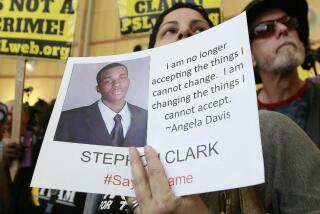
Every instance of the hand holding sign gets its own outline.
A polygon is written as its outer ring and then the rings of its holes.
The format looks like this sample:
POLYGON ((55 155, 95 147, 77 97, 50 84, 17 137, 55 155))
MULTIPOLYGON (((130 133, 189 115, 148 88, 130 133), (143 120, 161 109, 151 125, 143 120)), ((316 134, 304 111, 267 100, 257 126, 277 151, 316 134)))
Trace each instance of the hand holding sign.
POLYGON ((131 162, 131 167, 134 185, 134 189, 139 205, 136 209, 135 213, 144 214, 148 213, 163 214, 167 213, 178 214, 208 213, 208 210, 200 198, 196 195, 186 196, 176 196, 168 184, 165 172, 156 152, 151 146, 146 146, 144 150, 147 162, 147 170, 145 170, 139 154, 138 150, 133 147, 129 149, 131 162))

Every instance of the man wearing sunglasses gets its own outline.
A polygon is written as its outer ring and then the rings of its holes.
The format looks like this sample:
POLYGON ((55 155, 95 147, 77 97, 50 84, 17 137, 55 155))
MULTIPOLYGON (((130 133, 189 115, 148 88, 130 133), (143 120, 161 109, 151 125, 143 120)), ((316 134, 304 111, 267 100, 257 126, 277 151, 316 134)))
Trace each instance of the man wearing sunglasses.
POLYGON ((262 89, 258 91, 258 100, 259 108, 277 111, 282 113, 288 116, 304 129, 318 147, 320 147, 320 86, 308 81, 302 81, 298 75, 297 68, 304 63, 306 56, 306 51, 309 47, 308 39, 309 35, 307 16, 308 7, 305 0, 256 0, 248 4, 246 8, 253 63, 256 75, 261 79, 263 85, 262 89))

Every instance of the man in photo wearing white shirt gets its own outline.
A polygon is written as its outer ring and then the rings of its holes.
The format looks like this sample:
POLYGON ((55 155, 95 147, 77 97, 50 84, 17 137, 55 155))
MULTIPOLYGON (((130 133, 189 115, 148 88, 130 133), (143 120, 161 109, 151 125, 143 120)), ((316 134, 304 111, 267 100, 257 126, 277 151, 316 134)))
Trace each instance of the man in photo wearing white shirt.
POLYGON ((137 106, 130 104, 125 100, 130 83, 128 76, 128 69, 124 64, 118 63, 112 63, 103 67, 97 74, 97 84, 96 88, 97 92, 101 94, 101 99, 88 106, 73 109, 62 112, 59 121, 55 135, 54 140, 76 143, 126 147, 133 146, 138 147, 146 145, 147 121, 147 111, 137 106))

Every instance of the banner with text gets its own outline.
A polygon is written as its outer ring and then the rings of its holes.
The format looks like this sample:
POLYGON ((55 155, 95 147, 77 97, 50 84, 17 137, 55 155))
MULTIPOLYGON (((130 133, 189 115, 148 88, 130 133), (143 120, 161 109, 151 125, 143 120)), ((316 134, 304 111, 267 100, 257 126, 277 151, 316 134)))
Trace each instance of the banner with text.
POLYGON ((75 28, 76 11, 78 3, 78 0, 63 0, 59 1, 43 0, 37 0, 33 1, 25 0, 8 0, 4 1, 0 1, 0 55, 9 55, 46 58, 52 59, 65 60, 70 56, 75 28))
MULTIPOLYGON (((40 153, 32 182, 32 186, 96 193, 106 193, 130 196, 134 195, 130 171, 129 146, 142 147, 147 143, 156 149, 167 173, 169 183, 177 195, 192 194, 248 186, 264 182, 264 171, 254 76, 245 14, 244 13, 220 25, 184 40, 157 48, 123 55, 100 57, 69 58, 67 64, 61 86, 40 153), (120 145, 114 139, 118 129, 112 111, 117 112, 122 116, 122 122, 124 139, 120 145)), ((144 150, 139 148, 142 155, 144 150)))
POLYGON ((179 2, 187 2, 203 6, 207 12, 211 21, 216 25, 222 22, 221 0, 183 0, 185 1, 177 0, 129 0, 118 0, 119 13, 120 15, 121 33, 122 35, 143 33, 150 32, 156 21, 158 16, 165 10, 171 7, 174 3, 179 2))

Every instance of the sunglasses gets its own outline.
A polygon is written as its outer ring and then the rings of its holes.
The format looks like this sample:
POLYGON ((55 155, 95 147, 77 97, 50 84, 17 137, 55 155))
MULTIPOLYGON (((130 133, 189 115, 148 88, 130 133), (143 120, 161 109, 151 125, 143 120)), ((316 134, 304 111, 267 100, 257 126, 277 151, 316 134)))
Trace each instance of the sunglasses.
POLYGON ((271 35, 275 32, 277 23, 280 23, 286 26, 287 28, 292 29, 297 29, 299 25, 297 18, 289 16, 285 16, 276 20, 268 21, 263 22, 256 25, 250 29, 250 38, 251 40, 255 39, 259 37, 259 38, 263 37, 267 37, 271 35))

